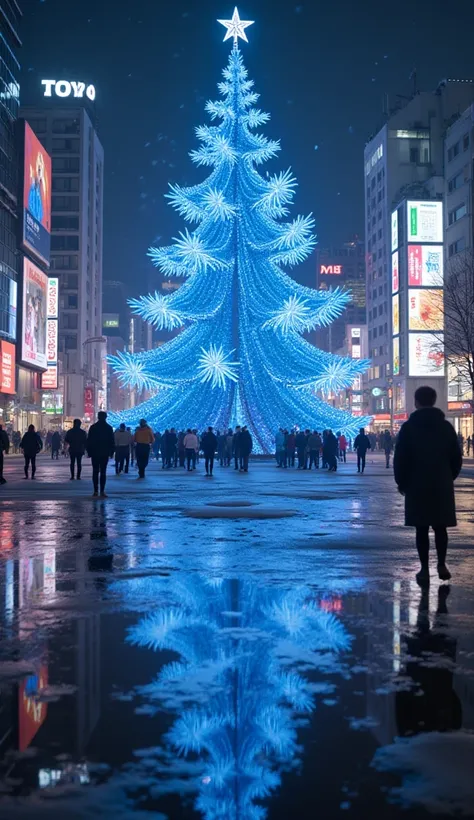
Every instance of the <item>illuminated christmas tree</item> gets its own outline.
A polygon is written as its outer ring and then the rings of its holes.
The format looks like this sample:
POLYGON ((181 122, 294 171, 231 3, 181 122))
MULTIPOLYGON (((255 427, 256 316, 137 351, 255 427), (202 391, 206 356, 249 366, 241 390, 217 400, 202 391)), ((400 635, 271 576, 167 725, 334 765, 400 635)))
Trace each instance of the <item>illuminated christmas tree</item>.
POLYGON ((245 423, 253 434, 256 451, 271 452, 278 427, 307 426, 311 428, 341 430, 352 437, 363 421, 328 405, 320 396, 351 387, 356 377, 366 369, 369 362, 341 357, 320 350, 303 339, 303 333, 329 324, 343 312, 351 294, 340 290, 318 291, 298 285, 285 271, 305 259, 314 249, 313 218, 300 216, 286 221, 296 184, 290 170, 265 177, 256 169, 277 154, 281 145, 254 131, 267 122, 270 116, 256 107, 258 98, 248 77, 237 42, 239 37, 247 41, 245 29, 252 23, 240 20, 236 8, 232 20, 222 21, 234 43, 219 89, 221 100, 207 103, 206 110, 216 125, 196 128, 202 146, 190 154, 195 165, 213 168, 203 183, 186 188, 173 185, 167 198, 186 221, 197 226, 191 231, 186 228, 170 247, 151 248, 148 255, 165 276, 186 277, 185 283, 171 295, 152 294, 131 301, 134 312, 159 329, 184 328, 175 338, 154 350, 136 354, 122 353, 110 360, 123 385, 154 391, 151 399, 127 412, 111 414, 112 423, 136 424, 143 416, 155 429, 196 427, 203 430, 209 424, 219 429, 245 423))

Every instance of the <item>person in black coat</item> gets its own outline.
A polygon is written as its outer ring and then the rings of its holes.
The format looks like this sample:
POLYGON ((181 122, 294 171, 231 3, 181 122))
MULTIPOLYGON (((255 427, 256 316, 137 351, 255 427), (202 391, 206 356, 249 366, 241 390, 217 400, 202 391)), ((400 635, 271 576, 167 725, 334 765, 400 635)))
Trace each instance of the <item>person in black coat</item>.
POLYGON ((357 453, 357 472, 364 473, 366 460, 366 454, 368 449, 371 449, 371 443, 369 437, 365 433, 365 429, 360 427, 360 431, 354 442, 354 449, 357 453))
POLYGON ((253 445, 253 439, 247 427, 248 426, 244 426, 240 435, 240 471, 248 472, 249 457, 252 451, 253 445))
POLYGON ((329 471, 337 472, 337 457, 339 448, 338 445, 338 441, 332 430, 327 430, 326 444, 325 442, 327 463, 329 464, 329 471))
POLYGON ((35 431, 35 427, 31 424, 28 428, 28 430, 23 436, 20 443, 20 447, 23 451, 25 462, 24 470, 25 474, 25 479, 28 479, 28 469, 31 462, 31 478, 34 479, 36 470, 36 457, 43 447, 43 443, 39 434, 35 431))
POLYGON ((86 449, 88 454, 92 461, 93 475, 93 486, 94 488, 93 497, 97 497, 99 493, 99 476, 100 478, 100 494, 102 498, 107 497, 105 492, 106 476, 106 472, 109 459, 113 456, 115 448, 114 429, 106 422, 107 414, 104 410, 98 413, 98 421, 90 426, 86 444, 86 449))
POLYGON ((214 459, 218 443, 217 436, 214 434, 212 426, 209 426, 207 431, 203 435, 201 441, 201 449, 204 454, 205 460, 206 475, 213 476, 213 469, 214 459))
POLYGON ((446 565, 446 557, 448 541, 447 528, 457 526, 454 491, 454 482, 461 470, 462 456, 454 428, 445 419, 443 412, 434 406, 437 398, 434 388, 426 386, 417 389, 415 393, 415 411, 401 428, 394 457, 394 472, 399 491, 405 496, 405 525, 416 527, 416 544, 422 568, 416 577, 420 585, 429 584, 429 527, 434 529, 438 563, 438 575, 441 580, 449 580, 451 575, 446 565))
POLYGON ((74 465, 77 464, 77 480, 81 479, 82 461, 86 447, 87 435, 85 431, 81 429, 81 419, 74 419, 73 426, 71 429, 67 431, 65 438, 65 442, 69 447, 70 464, 71 480, 74 480, 74 465))
POLYGON ((2 485, 6 483, 3 473, 4 465, 4 453, 8 454, 10 447, 10 441, 7 433, 0 424, 0 484, 2 485))
POLYGON ((232 445, 232 449, 234 460, 234 469, 239 471, 239 465, 241 457, 240 445, 241 433, 241 429, 240 425, 237 425, 233 436, 232 445))
POLYGON ((51 443, 51 455, 52 459, 59 460, 59 454, 61 447, 61 437, 59 432, 55 431, 52 436, 51 443))

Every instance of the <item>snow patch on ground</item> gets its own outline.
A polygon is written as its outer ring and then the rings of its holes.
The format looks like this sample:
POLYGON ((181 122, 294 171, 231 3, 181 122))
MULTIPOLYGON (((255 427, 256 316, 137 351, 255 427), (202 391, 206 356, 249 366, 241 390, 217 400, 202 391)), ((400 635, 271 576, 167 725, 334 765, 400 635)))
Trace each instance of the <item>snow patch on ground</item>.
POLYGON ((211 519, 215 518, 230 519, 278 519, 290 517, 297 515, 297 511, 260 507, 256 508, 250 507, 230 507, 228 506, 218 507, 214 505, 213 507, 198 507, 185 509, 182 514, 187 517, 201 519, 211 519))

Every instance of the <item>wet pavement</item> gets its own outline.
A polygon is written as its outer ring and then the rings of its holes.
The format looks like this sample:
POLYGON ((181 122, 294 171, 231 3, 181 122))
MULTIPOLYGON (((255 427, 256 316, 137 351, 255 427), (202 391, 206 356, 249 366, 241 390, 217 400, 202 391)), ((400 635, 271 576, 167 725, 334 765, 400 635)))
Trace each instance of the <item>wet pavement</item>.
POLYGON ((0 558, 0 818, 155 818, 175 820, 274 820, 353 817, 419 820, 428 817, 474 816, 474 463, 466 467, 457 483, 459 528, 452 530, 448 563, 454 576, 450 586, 438 582, 432 555, 432 587, 423 593, 413 580, 417 565, 412 531, 403 527, 403 500, 395 491, 392 475, 379 456, 369 458, 366 475, 357 475, 351 462, 336 474, 279 470, 270 462, 252 464, 248 475, 216 467, 214 479, 205 479, 202 462, 197 472, 162 471, 153 463, 142 483, 133 475, 109 478, 107 500, 92 500, 89 465, 81 482, 68 482, 67 462, 40 458, 36 482, 21 480, 21 459, 8 458, 7 484, 0 488, 1 539, 0 558))

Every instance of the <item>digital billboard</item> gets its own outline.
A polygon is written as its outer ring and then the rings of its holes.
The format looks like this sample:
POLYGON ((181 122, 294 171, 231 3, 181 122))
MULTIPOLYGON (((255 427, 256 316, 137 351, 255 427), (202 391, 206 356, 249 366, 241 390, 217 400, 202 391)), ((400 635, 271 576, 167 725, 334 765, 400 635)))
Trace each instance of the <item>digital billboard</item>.
POLYGON ((399 337, 395 337, 392 342, 393 346, 393 359, 392 368, 393 376, 396 376, 400 374, 400 348, 399 337))
POLYGON ((417 245, 413 244, 408 246, 408 283, 409 287, 430 287, 434 286, 439 287, 443 287, 443 245, 417 245))
POLYGON ((407 242, 434 243, 443 243, 443 206, 442 202, 434 201, 407 201, 407 242))
POLYGON ((399 288, 399 255, 397 250, 392 256, 392 294, 398 293, 399 288))
POLYGON ((444 377, 444 371, 443 334, 425 333, 417 333, 411 332, 409 335, 409 376, 414 377, 444 377))
POLYGON ((7 394, 15 394, 15 346, 12 344, 3 340, 0 340, 0 392, 7 394))
POLYGON ((42 374, 41 385, 42 389, 56 389, 58 385, 58 369, 57 365, 58 353, 58 320, 59 298, 59 282, 57 277, 49 277, 47 289, 47 370, 42 374))
POLYGON ((23 273, 22 331, 21 346, 21 358, 24 363, 40 369, 45 369, 47 365, 46 339, 47 333, 47 300, 48 276, 24 256, 23 273))
POLYGON ((24 145, 23 212, 23 246, 48 266, 50 262, 51 204, 51 158, 42 145, 27 122, 24 122, 24 145))
POLYGON ((9 283, 9 294, 8 327, 8 335, 14 340, 16 340, 17 332, 17 282, 10 278, 9 283))
POLYGON ((396 251, 398 247, 398 209, 392 213, 391 220, 391 248, 392 252, 396 251))
POLYGON ((408 289, 408 322, 409 330, 442 331, 444 326, 443 303, 443 291, 439 289, 408 289))
POLYGON ((392 335, 398 335, 400 331, 399 310, 399 295, 397 294, 392 296, 392 335))

